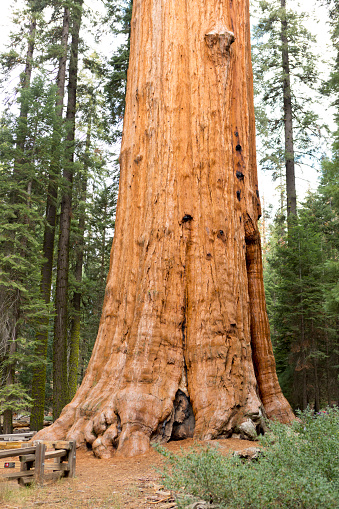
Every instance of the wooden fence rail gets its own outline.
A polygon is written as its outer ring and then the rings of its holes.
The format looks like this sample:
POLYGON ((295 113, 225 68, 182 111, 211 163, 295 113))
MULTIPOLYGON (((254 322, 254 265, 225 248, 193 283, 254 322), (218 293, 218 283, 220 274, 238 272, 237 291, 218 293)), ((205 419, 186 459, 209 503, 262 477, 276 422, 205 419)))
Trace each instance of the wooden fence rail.
POLYGON ((26 441, 31 440, 36 433, 36 431, 33 431, 29 432, 22 432, 11 434, 0 434, 0 442, 5 441, 13 442, 14 441, 26 441))
POLYGON ((32 483, 34 481, 39 484, 43 484, 44 480, 52 479, 56 480, 62 477, 75 477, 76 455, 76 441, 57 441, 53 442, 47 441, 34 441, 32 447, 24 447, 17 449, 6 450, 0 451, 0 459, 19 456, 20 464, 20 471, 6 474, 2 476, 5 480, 18 479, 19 484, 24 485, 32 483), (53 459, 54 463, 46 463, 46 461, 53 459), (53 447, 53 450, 46 451, 48 447, 53 447))

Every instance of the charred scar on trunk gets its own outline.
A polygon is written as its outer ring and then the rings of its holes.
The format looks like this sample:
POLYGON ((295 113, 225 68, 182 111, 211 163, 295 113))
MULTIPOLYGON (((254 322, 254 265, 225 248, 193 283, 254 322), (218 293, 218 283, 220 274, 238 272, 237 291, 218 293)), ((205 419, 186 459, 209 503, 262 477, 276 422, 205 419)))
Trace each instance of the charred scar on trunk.
POLYGON ((251 218, 247 212, 245 215, 244 213, 244 222, 245 238, 245 242, 247 246, 252 244, 256 244, 259 243, 260 238, 258 229, 251 218))

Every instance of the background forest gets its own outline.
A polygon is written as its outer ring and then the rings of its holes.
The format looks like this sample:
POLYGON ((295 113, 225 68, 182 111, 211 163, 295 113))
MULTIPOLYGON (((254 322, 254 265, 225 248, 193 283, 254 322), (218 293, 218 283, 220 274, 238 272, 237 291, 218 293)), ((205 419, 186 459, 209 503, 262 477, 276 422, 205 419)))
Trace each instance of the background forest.
MULTIPOLYGON (((86 370, 98 329, 112 242, 119 177, 118 153, 121 135, 129 45, 131 1, 103 0, 98 13, 82 0, 25 0, 23 9, 13 12, 13 25, 7 48, 0 56, 1 82, 5 98, 0 123, 0 410, 3 415, 3 432, 11 432, 13 413, 31 409, 31 429, 41 429, 45 413, 52 408, 54 419, 72 398, 86 370), (112 45, 108 54, 100 50, 108 39, 112 45)), ((326 4, 331 34, 332 60, 326 55, 316 55, 316 42, 305 26, 306 14, 291 0, 258 1, 253 7, 253 58, 259 165, 267 170, 266 179, 275 179, 280 191, 279 205, 269 214, 265 209, 261 221, 267 305, 280 383, 293 408, 319 407, 339 402, 339 345, 338 334, 339 312, 339 171, 339 131, 327 127, 318 113, 332 105, 336 126, 339 121, 339 4, 336 0, 326 4), (296 194, 295 175, 299 164, 319 170, 319 187, 301 202, 296 194), (320 71, 325 65, 330 71, 325 79, 320 71)))

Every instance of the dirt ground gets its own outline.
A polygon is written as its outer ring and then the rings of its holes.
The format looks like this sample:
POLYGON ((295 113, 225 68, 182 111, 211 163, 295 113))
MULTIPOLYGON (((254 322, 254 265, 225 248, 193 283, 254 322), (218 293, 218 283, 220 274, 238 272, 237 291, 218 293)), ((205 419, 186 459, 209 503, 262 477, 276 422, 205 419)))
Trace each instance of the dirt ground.
MULTIPOLYGON (((106 460, 95 458, 91 451, 77 450, 76 477, 72 479, 62 479, 56 482, 48 482, 42 487, 20 487, 15 480, 0 483, 0 505, 2 509, 28 509, 40 507, 48 509, 74 509, 81 508, 102 509, 106 508, 115 509, 171 509, 177 507, 170 493, 163 487, 160 476, 156 470, 163 464, 163 458, 160 454, 153 450, 147 454, 129 459, 113 458, 106 460)), ((221 452, 237 451, 255 446, 256 443, 238 439, 229 439, 209 442, 213 444, 219 443, 221 452)), ((165 447, 172 452, 179 453, 181 448, 186 450, 196 443, 202 444, 207 442, 197 442, 189 439, 178 442, 169 442, 165 447)), ((4 472, 4 460, 0 462, 0 474, 4 472)))

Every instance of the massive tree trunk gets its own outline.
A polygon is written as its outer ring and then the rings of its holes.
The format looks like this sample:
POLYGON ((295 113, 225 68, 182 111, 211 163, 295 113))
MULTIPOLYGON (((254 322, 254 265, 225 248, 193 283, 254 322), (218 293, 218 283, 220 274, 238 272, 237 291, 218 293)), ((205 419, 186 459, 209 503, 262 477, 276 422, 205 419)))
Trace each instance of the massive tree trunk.
POLYGON ((293 418, 293 414, 279 387, 269 333, 263 286, 260 242, 257 226, 260 208, 256 171, 255 140, 248 1, 241 0, 235 3, 224 0, 134 0, 125 118, 121 157, 121 175, 115 233, 102 316, 97 339, 83 383, 74 398, 51 428, 39 433, 46 437, 74 437, 79 444, 90 444, 98 457, 110 456, 116 449, 123 455, 133 455, 147 451, 151 440, 165 440, 193 435, 202 440, 237 434, 248 437, 261 425, 263 415, 286 422, 293 418))

